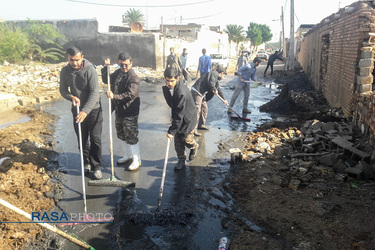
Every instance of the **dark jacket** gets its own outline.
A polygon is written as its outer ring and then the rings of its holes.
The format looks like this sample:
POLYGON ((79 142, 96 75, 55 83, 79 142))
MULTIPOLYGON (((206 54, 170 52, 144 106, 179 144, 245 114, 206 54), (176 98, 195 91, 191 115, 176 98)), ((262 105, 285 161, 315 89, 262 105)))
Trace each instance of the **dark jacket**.
POLYGON ((63 67, 60 74, 60 83, 59 90, 62 97, 70 101, 71 101, 71 96, 75 96, 79 98, 81 103, 80 109, 88 114, 93 110, 100 107, 99 90, 98 76, 96 71, 93 65, 87 60, 83 59, 82 63, 83 65, 82 69, 78 71, 74 71, 72 67, 69 64, 63 67))
MULTIPOLYGON (((114 73, 110 74, 110 78, 111 90, 115 96, 112 100, 112 107, 116 110, 116 114, 120 117, 127 117, 139 115, 140 105, 139 88, 140 84, 140 80, 139 78, 133 69, 131 69, 126 73, 124 73, 123 77, 118 87, 118 93, 115 93, 115 83, 118 76, 122 69, 117 69, 114 73)), ((107 67, 103 67, 101 71, 102 75, 102 79, 103 83, 107 84, 107 67)))
POLYGON ((197 110, 191 93, 184 83, 182 78, 180 78, 173 90, 173 97, 167 85, 162 87, 163 93, 167 103, 171 107, 172 117, 172 123, 168 131, 169 134, 174 135, 178 132, 184 134, 185 137, 194 130, 197 123, 197 110))
POLYGON ((283 54, 272 54, 269 58, 269 59, 267 63, 268 64, 273 64, 275 60, 282 60, 283 62, 282 55, 283 54))
POLYGON ((224 99, 225 99, 219 85, 219 73, 216 71, 212 71, 208 73, 207 73, 202 76, 196 81, 192 87, 197 90, 203 96, 206 92, 206 101, 208 101, 214 96, 214 92, 217 90, 219 95, 224 99))

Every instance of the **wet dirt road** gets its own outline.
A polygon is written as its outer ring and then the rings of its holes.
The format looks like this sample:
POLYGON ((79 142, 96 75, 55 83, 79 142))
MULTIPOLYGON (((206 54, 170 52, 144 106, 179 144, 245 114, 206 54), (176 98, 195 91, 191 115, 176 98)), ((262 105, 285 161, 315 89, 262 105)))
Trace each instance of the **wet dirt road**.
MULTIPOLYGON (((76 235, 97 249, 180 249, 185 247, 189 249, 213 249, 218 246, 218 242, 221 237, 226 236, 226 232, 222 225, 231 203, 230 197, 221 187, 230 167, 230 155, 226 150, 218 152, 220 145, 234 139, 241 133, 253 130, 256 126, 272 119, 269 114, 259 112, 258 107, 274 98, 278 92, 275 86, 260 86, 251 88, 249 107, 253 112, 247 115, 251 122, 236 121, 230 119, 225 105, 216 97, 208 102, 209 110, 207 124, 210 130, 202 133, 202 137, 197 137, 200 148, 197 156, 186 169, 176 172, 173 167, 177 160, 172 141, 169 153, 169 157, 161 209, 156 213, 157 200, 159 193, 167 141, 166 136, 170 118, 170 111, 161 92, 161 84, 154 85, 141 82, 141 110, 139 120, 142 165, 139 170, 133 172, 125 171, 126 165, 115 166, 115 176, 119 179, 137 183, 135 188, 127 189, 87 186, 89 178, 85 176, 88 213, 105 214, 117 217, 116 223, 97 224, 60 225, 60 228, 76 235)), ((63 181, 64 189, 63 197, 55 211, 76 214, 84 212, 80 166, 80 159, 68 101, 61 101, 44 108, 60 117, 56 126, 55 150, 60 153, 59 160, 61 171, 66 173, 63 181)), ((103 153, 103 179, 110 177, 110 163, 108 125, 108 101, 102 92, 103 118, 104 116, 102 141, 103 153)), ((231 98, 235 84, 235 76, 227 76, 221 83, 222 89, 227 100, 231 98)), ((122 150, 113 125, 114 141, 114 161, 122 157, 122 150)), ((233 109, 240 112, 242 105, 243 93, 241 93, 233 109)), ((80 249, 76 245, 62 240, 63 249, 80 249)), ((265 67, 261 65, 258 70, 258 74, 262 75, 265 67)), ((253 224, 255 230, 260 230, 253 224)), ((235 143, 228 145, 234 147, 235 143)))

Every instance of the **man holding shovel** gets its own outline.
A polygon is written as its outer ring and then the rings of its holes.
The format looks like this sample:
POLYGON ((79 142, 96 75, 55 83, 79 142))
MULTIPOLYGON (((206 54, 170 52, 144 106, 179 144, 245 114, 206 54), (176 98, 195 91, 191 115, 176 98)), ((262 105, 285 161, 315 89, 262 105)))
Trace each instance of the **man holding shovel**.
POLYGON ((194 84, 191 88, 191 92, 197 109, 197 120, 198 120, 194 134, 196 136, 201 136, 197 129, 208 130, 208 129, 205 125, 206 120, 208 113, 208 109, 207 102, 216 94, 223 98, 226 104, 228 104, 224 97, 219 85, 219 81, 223 79, 225 75, 225 70, 223 66, 217 65, 215 69, 201 76, 194 84))
MULTIPOLYGON (((124 152, 124 156, 116 162, 119 164, 125 163, 127 161, 132 160, 132 162, 128 169, 131 170, 137 170, 141 164, 138 133, 139 135, 138 123, 138 119, 140 107, 139 87, 140 83, 140 79, 132 68, 132 59, 129 53, 125 52, 118 55, 118 64, 120 68, 110 75, 111 91, 107 91, 107 95, 112 101, 112 106, 115 111, 115 124, 117 133, 117 137, 121 140, 124 152)), ((107 83, 108 65, 110 65, 110 59, 105 59, 105 67, 101 70, 103 83, 107 83)))
MULTIPOLYGON (((243 113, 251 113, 251 111, 247 108, 250 92, 250 83, 246 81, 248 81, 253 80, 251 81, 256 81, 255 74, 257 69, 256 69, 259 65, 261 61, 261 59, 255 56, 254 61, 243 66, 238 69, 238 76, 235 89, 230 102, 230 107, 233 107, 237 98, 239 94, 243 89, 244 93, 243 108, 243 113)), ((228 113, 230 113, 233 111, 230 109, 228 109, 228 113)))
POLYGON ((164 74, 166 85, 162 87, 163 93, 167 103, 171 107, 172 115, 172 123, 168 130, 167 136, 168 140, 172 140, 174 138, 175 149, 179 160, 173 169, 179 170, 186 166, 186 160, 185 147, 190 148, 189 160, 193 160, 196 156, 199 145, 194 139, 194 132, 197 121, 197 112, 193 98, 189 90, 180 77, 179 73, 176 68, 170 67, 165 70, 164 74))
POLYGON ((92 169, 94 178, 98 180, 102 179, 102 174, 101 170, 102 166, 102 149, 101 145, 102 125, 103 120, 102 111, 99 95, 99 90, 98 77, 95 68, 88 60, 84 59, 82 52, 82 50, 76 47, 66 49, 69 64, 62 68, 60 75, 60 94, 66 99, 72 102, 72 108, 74 129, 78 139, 80 142, 78 123, 81 123, 82 138, 83 156, 84 168, 87 173, 92 169), (77 115, 76 105, 79 106, 80 111, 77 115), (88 138, 90 138, 90 142, 89 144, 88 138))

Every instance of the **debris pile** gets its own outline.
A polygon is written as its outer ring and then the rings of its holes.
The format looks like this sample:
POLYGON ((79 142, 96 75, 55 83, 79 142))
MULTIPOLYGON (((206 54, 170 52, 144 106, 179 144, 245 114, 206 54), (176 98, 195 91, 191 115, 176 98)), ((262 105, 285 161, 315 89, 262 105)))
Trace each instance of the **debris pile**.
MULTIPOLYGON (((4 110, 13 108, 17 106, 26 106, 55 100, 62 98, 59 92, 60 70, 68 63, 64 62, 65 63, 53 64, 39 64, 33 63, 26 65, 8 64, 0 65, 0 109, 4 110)), ((149 69, 151 68, 134 67, 134 69, 142 81, 153 84, 161 83, 163 78, 163 71, 149 69)), ((102 65, 98 65, 96 68, 99 78, 99 83, 103 89, 106 89, 101 80, 101 73, 102 65)), ((117 65, 113 65, 112 70, 117 69, 117 65)))
POLYGON ((252 132, 247 135, 247 144, 242 153, 242 158, 248 161, 252 161, 263 158, 268 155, 272 155, 277 158, 288 160, 289 170, 292 176, 291 187, 296 189, 302 182, 309 182, 314 179, 321 178, 336 178, 337 180, 346 181, 349 177, 359 180, 367 180, 374 179, 375 175, 375 168, 370 163, 372 149, 368 145, 362 138, 361 134, 353 128, 351 124, 343 122, 323 122, 316 120, 310 120, 305 123, 300 130, 294 127, 290 127, 283 130, 276 128, 269 129, 264 132, 252 132))

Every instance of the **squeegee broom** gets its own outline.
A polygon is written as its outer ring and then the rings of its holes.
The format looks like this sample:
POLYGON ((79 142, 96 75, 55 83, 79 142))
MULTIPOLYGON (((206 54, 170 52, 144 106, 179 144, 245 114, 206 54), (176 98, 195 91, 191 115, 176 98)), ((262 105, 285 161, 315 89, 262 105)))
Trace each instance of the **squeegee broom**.
MULTIPOLYGON (((88 186, 96 186, 117 187, 135 187, 135 183, 134 182, 122 181, 115 178, 114 173, 114 166, 113 151, 113 147, 112 126, 112 121, 111 114, 112 110, 111 105, 111 100, 112 99, 108 98, 109 102, 109 127, 110 147, 110 151, 111 171, 111 175, 109 179, 103 180, 91 180, 88 182, 88 186)), ((110 67, 108 64, 107 69, 107 73, 108 91, 111 91, 110 84, 110 67)))

